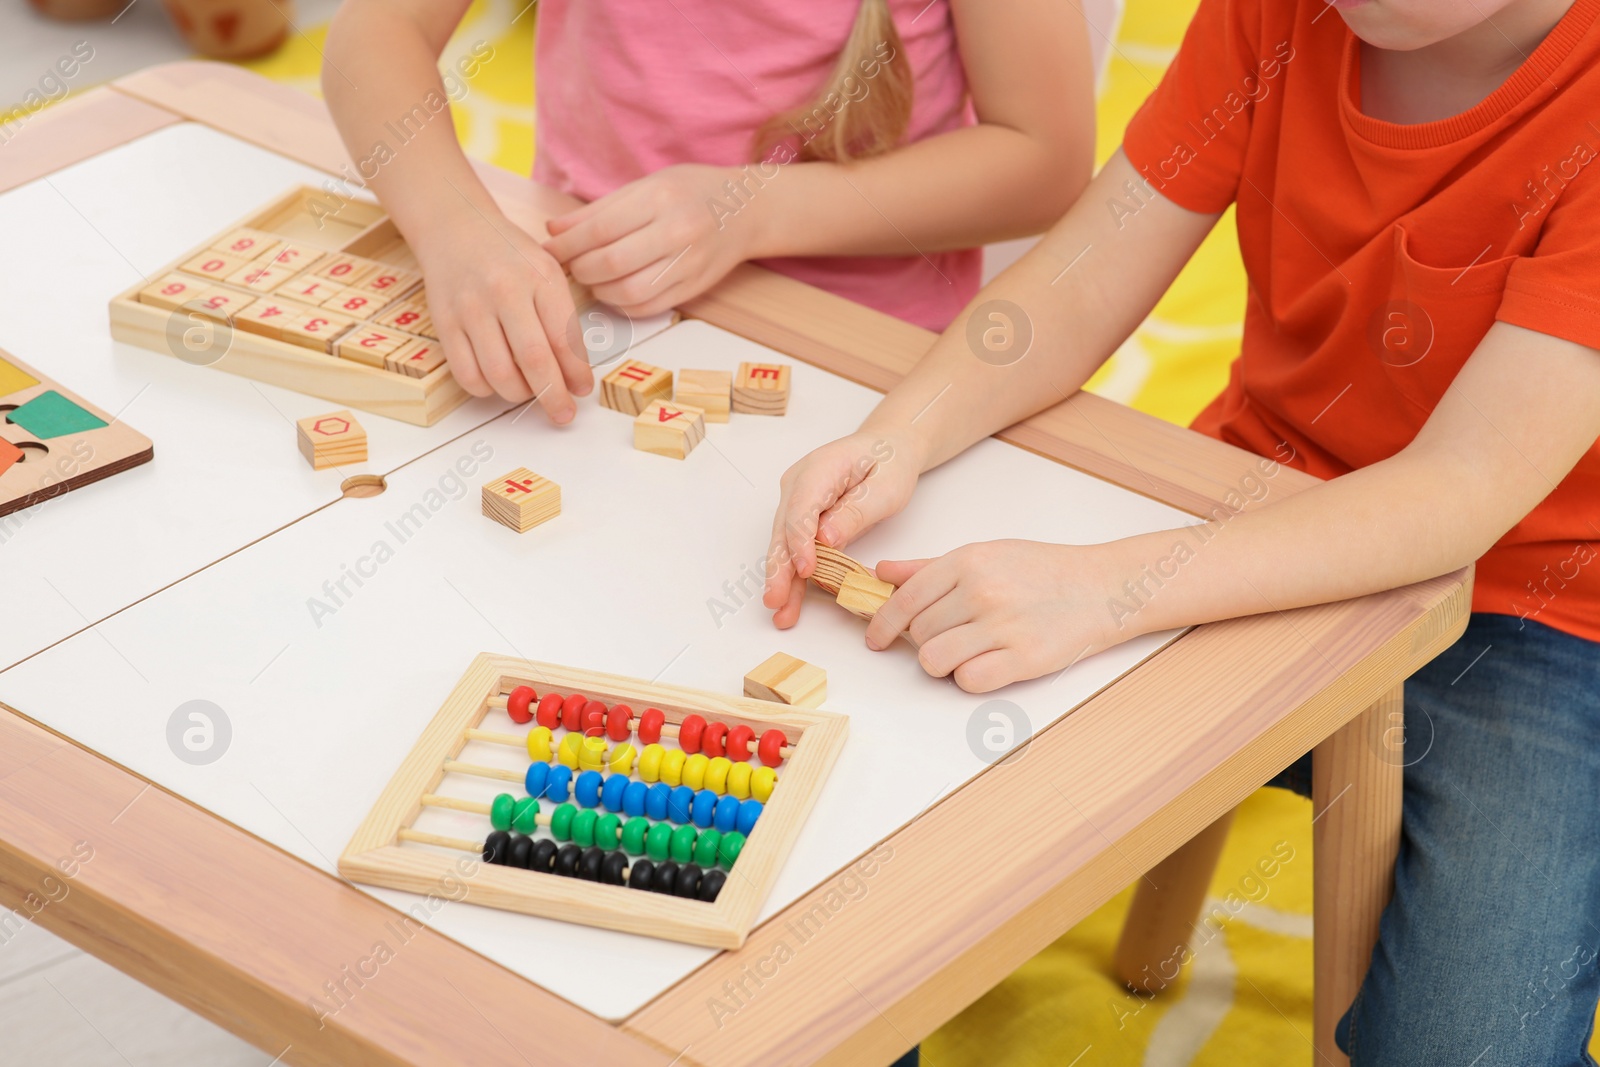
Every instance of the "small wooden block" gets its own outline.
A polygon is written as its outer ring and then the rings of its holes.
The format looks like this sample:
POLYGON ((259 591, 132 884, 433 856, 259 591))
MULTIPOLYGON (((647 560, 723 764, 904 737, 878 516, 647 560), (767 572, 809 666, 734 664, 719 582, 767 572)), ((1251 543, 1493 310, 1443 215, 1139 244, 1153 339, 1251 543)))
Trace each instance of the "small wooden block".
POLYGON ((603 378, 600 401, 603 406, 630 415, 638 416, 655 400, 669 397, 672 390, 672 372, 635 360, 626 360, 621 366, 603 378))
POLYGON ((307 270, 331 253, 313 246, 290 243, 286 243, 257 258, 257 262, 275 269, 287 270, 291 275, 307 270))
POLYGON ((245 267, 249 263, 247 258, 214 251, 207 251, 199 254, 184 262, 178 269, 182 272, 218 281, 222 281, 245 267))
POLYGON ((233 315, 234 328, 261 336, 279 340, 283 339, 283 328, 299 319, 309 317, 316 309, 264 295, 233 315))
POLYGON ((743 693, 749 697, 780 702, 788 705, 816 709, 826 700, 826 674, 821 668, 783 653, 776 653, 745 675, 743 693))
POLYGON ((385 369, 385 357, 407 344, 410 338, 396 331, 362 326, 352 330, 337 343, 334 353, 340 357, 382 369, 385 369))
POLYGON ((683 460, 705 436, 704 414, 700 409, 663 400, 654 400, 634 420, 634 447, 639 450, 683 460))
POLYGON ((371 293, 353 289, 343 289, 320 302, 320 306, 357 319, 365 319, 383 308, 387 302, 381 294, 371 293))
POLYGON ((520 533, 524 532, 560 514, 560 486, 521 466, 506 475, 484 485, 482 491, 482 509, 484 515, 520 533))
POLYGON ((707 422, 728 423, 731 401, 732 376, 730 372, 706 370, 685 370, 677 371, 674 395, 674 401, 700 408, 707 422))
POLYGON ((790 369, 789 365, 742 362, 733 383, 731 407, 734 412, 750 414, 781 415, 786 413, 790 384, 790 369))
POLYGON ((314 277, 326 279, 341 287, 354 287, 381 266, 376 262, 345 254, 333 255, 328 261, 319 265, 312 273, 314 277))
POLYGON ((138 302, 170 310, 176 309, 186 302, 194 299, 209 286, 195 277, 178 274, 170 274, 139 291, 138 302))
POLYGON ((435 337, 434 327, 423 298, 419 295, 414 295, 386 308, 374 321, 377 325, 406 331, 420 336, 435 337))
POLYGON ((235 289, 219 286, 214 286, 206 289, 193 298, 202 305, 194 310, 199 314, 212 318, 225 319, 248 307, 255 299, 252 295, 235 289))
POLYGON ((367 434, 347 409, 322 415, 308 417, 297 421, 297 438, 300 451, 314 469, 319 470, 342 464, 365 462, 367 458, 367 434))
POLYGON ((410 377, 424 378, 446 364, 446 358, 439 342, 430 338, 412 339, 385 358, 385 369, 396 371, 410 377))
POLYGON ((311 305, 319 305, 325 300, 341 292, 341 287, 336 283, 310 275, 302 274, 281 285, 276 291, 276 295, 311 305))
POLYGON ((858 617, 870 620, 896 590, 896 586, 871 576, 851 571, 841 580, 836 602, 858 617))
POLYGON ((379 294, 391 301, 417 286, 422 280, 421 275, 415 272, 396 268, 380 266, 378 270, 365 279, 357 288, 370 294, 379 294))
POLYGON ((273 234, 250 228, 240 228, 220 237, 210 246, 211 250, 228 253, 247 261, 263 255, 283 244, 282 240, 273 234))
POLYGON ((280 329, 283 340, 319 351, 331 353, 335 342, 344 332, 355 324, 355 320, 337 313, 316 309, 300 316, 280 329))
POLYGON ((226 281, 230 284, 255 292, 264 293, 269 292, 290 279, 294 273, 290 268, 272 266, 270 260, 265 262, 257 261, 246 264, 237 271, 227 277, 226 281))

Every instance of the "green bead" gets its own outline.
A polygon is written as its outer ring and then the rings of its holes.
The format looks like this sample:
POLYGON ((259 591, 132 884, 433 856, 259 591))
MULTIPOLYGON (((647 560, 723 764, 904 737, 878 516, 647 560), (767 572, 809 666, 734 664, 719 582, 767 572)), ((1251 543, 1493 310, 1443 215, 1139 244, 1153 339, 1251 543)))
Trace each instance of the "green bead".
POLYGON ((731 831, 722 836, 718 849, 718 859, 721 866, 726 870, 732 869, 745 844, 745 835, 736 831, 731 831))
POLYGON ((550 828, 552 836, 558 841, 565 842, 571 840, 573 822, 577 812, 576 806, 570 803, 561 803, 552 814, 550 828))
POLYGON ((515 798, 507 793, 497 794, 492 802, 490 816, 492 825, 495 830, 505 831, 511 829, 515 802, 515 798))
POLYGON ((652 825, 646 834, 645 843, 645 853, 651 861, 657 863, 662 862, 668 859, 673 829, 669 823, 661 822, 652 825))
POLYGON ((621 823, 621 818, 617 814, 609 813, 600 817, 596 823, 595 836, 595 843, 606 850, 616 849, 618 843, 621 823))
POLYGON ((516 802, 512 813, 511 822, 512 829, 524 835, 531 835, 537 830, 539 807, 537 800, 531 797, 524 797, 516 802))
POLYGON ((697 832, 693 826, 688 824, 677 827, 672 833, 670 843, 670 860, 681 864, 691 862, 696 842, 697 832))
POLYGON ((634 856, 642 855, 645 850, 646 835, 651 825, 648 819, 641 817, 633 817, 622 827, 621 840, 622 847, 627 854, 634 856))
POLYGON ((586 848, 595 845, 595 831, 598 818, 597 812, 593 809, 584 809, 575 816, 572 828, 572 837, 573 843, 586 848))
POLYGON ((722 834, 715 827, 702 830, 696 842, 693 855, 693 862, 706 869, 714 867, 717 862, 719 844, 722 834))

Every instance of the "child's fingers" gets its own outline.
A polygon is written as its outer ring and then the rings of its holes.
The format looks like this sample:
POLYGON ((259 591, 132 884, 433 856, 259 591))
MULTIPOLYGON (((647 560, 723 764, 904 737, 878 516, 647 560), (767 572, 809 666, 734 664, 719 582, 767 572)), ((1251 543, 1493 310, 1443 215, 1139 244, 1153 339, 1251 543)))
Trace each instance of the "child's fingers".
POLYGON ((668 261, 681 249, 669 249, 661 226, 644 226, 612 242, 574 256, 567 265, 573 277, 586 285, 595 286, 624 279, 659 261, 668 261))
POLYGON ((518 402, 528 400, 534 394, 516 363, 498 320, 492 316, 476 321, 466 329, 479 365, 485 378, 499 396, 507 400, 518 402))
POLYGON ((453 376, 460 385, 472 396, 482 398, 494 395, 494 390, 482 373, 475 354, 465 333, 453 327, 441 327, 441 343, 453 376))
POLYGON ((1030 675, 1030 671, 1024 664, 1016 651, 1010 648, 998 648, 981 653, 963 663, 953 671, 953 677, 959 687, 970 694, 987 693, 1030 675))
POLYGON ((776 627, 780 629, 788 629, 797 622, 802 609, 806 593, 806 585, 804 581, 792 581, 783 603, 774 613, 773 620, 776 627))
POLYGON ((566 265, 577 256, 613 243, 648 224, 653 219, 653 213, 648 204, 640 198, 619 195, 615 193, 588 206, 594 210, 559 235, 554 236, 544 244, 544 249, 558 261, 566 265))
POLYGON ((919 648, 943 633, 974 622, 975 612, 958 584, 951 592, 940 598, 913 618, 903 632, 919 648))
POLYGON ((576 317, 576 310, 570 292, 565 284, 550 286, 540 286, 534 290, 534 305, 545 334, 553 350, 557 366, 568 392, 573 396, 586 396, 593 390, 594 374, 576 317))
POLYGON ((934 677, 944 677, 960 672, 965 665, 988 653, 996 651, 996 643, 987 628, 973 624, 965 624, 940 633, 922 645, 918 653, 919 663, 928 674, 934 677))
POLYGON ((929 565, 921 568, 906 580, 877 612, 869 624, 866 635, 866 642, 869 648, 880 650, 893 644, 900 634, 909 629, 913 619, 954 589, 956 581, 956 569, 952 566, 937 566, 929 565))
MULTIPOLYGON (((595 297, 620 308, 634 309, 658 303, 679 283, 687 280, 688 271, 678 253, 685 250, 679 249, 671 254, 662 256, 623 278, 593 286, 595 297)), ((641 313, 630 310, 630 314, 641 313)))
POLYGON ((875 574, 882 580, 898 586, 905 584, 913 576, 934 561, 932 557, 914 560, 898 561, 887 560, 880 562, 874 570, 875 574))
POLYGON ((505 331, 516 365, 531 391, 532 396, 544 409, 554 423, 560 426, 570 422, 575 414, 575 405, 565 386, 547 337, 540 321, 530 308, 523 308, 505 318, 505 331))

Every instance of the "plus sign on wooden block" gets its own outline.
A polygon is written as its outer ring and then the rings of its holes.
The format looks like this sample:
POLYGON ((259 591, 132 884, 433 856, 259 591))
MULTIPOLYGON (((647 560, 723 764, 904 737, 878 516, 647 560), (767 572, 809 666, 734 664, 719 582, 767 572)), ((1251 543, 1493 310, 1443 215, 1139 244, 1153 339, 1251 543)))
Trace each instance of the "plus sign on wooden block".
POLYGON ((826 674, 822 669, 785 653, 776 653, 744 676, 744 695, 754 698, 779 702, 794 706, 818 708, 826 700, 826 674))
POLYGON ((654 400, 634 420, 634 445, 636 449, 683 460, 705 436, 704 414, 700 409, 663 400, 654 400))
POLYGON ((635 360, 626 360, 623 364, 602 379, 601 405, 628 415, 639 415, 656 399, 670 396, 672 388, 672 372, 635 360))
POLYGON ((484 485, 482 492, 482 509, 484 515, 520 533, 560 515, 560 486, 524 468, 519 468, 484 485))
POLYGON ((726 371, 696 370, 683 369, 677 372, 674 396, 676 402, 696 407, 702 410, 706 422, 725 423, 729 421, 732 384, 732 374, 726 371))
POLYGON ((770 415, 783 415, 786 411, 790 385, 790 369, 788 365, 742 362, 733 383, 732 394, 732 411, 740 413, 770 415))
POLYGON ((297 437, 300 450, 312 467, 319 470, 338 465, 365 462, 368 456, 366 432, 347 409, 335 412, 304 418, 297 422, 297 437))

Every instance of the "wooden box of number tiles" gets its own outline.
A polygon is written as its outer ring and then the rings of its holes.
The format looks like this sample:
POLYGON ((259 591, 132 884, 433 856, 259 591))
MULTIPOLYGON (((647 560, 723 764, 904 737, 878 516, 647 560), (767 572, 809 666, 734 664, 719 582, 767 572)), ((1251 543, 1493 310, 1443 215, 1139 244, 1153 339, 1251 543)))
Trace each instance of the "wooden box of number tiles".
POLYGON ((326 399, 334 403, 420 425, 430 425, 468 398, 447 368, 427 309, 416 259, 380 206, 369 201, 337 198, 321 190, 301 186, 187 252, 146 281, 118 295, 109 303, 113 338, 175 356, 184 331, 209 319, 228 324, 232 333, 194 362, 326 399))

